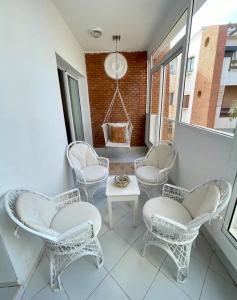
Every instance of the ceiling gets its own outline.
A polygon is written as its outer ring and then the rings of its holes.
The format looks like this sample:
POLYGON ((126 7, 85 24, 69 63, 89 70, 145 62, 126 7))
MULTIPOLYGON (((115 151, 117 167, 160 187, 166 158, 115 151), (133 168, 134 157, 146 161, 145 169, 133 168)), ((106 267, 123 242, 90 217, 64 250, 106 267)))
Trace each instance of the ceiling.
POLYGON ((154 37, 157 36, 157 32, 169 14, 176 9, 177 4, 184 4, 179 0, 93 0, 53 0, 55 5, 77 39, 85 52, 112 51, 114 48, 114 43, 111 36, 117 34, 121 35, 121 40, 119 44, 119 51, 138 51, 147 50, 154 37), (103 34, 101 38, 97 39, 91 37, 87 31, 92 27, 98 27, 103 30, 103 34))

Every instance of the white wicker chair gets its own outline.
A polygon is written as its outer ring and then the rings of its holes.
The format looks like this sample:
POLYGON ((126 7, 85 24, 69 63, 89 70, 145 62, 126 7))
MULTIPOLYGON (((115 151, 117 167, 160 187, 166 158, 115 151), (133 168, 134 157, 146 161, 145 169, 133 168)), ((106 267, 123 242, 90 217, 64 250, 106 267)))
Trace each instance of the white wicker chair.
POLYGON ((211 220, 219 216, 221 212, 227 205, 231 195, 231 186, 229 182, 222 180, 214 180, 197 187, 191 191, 167 184, 164 185, 162 196, 151 199, 144 205, 143 212, 143 218, 147 228, 144 238, 144 247, 142 250, 142 255, 145 255, 145 250, 148 245, 155 245, 163 249, 169 254, 176 264, 178 269, 177 276, 177 282, 182 283, 187 279, 192 245, 199 232, 200 226, 206 222, 211 220))
POLYGON ((75 189, 51 198, 47 197, 41 194, 32 192, 27 190, 10 190, 4 195, 5 207, 8 214, 12 221, 17 225, 16 233, 19 227, 43 239, 49 256, 50 264, 51 286, 55 291, 61 289, 60 275, 71 263, 80 257, 87 255, 95 256, 97 260, 97 266, 101 267, 103 263, 103 256, 100 244, 98 240, 97 235, 101 226, 101 217, 99 212, 96 207, 89 203, 80 201, 79 189, 75 189))
POLYGON ((162 141, 157 145, 153 145, 150 149, 145 157, 139 158, 134 161, 134 166, 135 174, 138 180, 140 187, 147 195, 148 199, 156 196, 158 191, 158 187, 162 185, 168 181, 168 177, 169 173, 173 166, 177 155, 177 152, 174 143, 170 141, 162 141))
POLYGON ((99 187, 100 185, 104 185, 107 178, 109 174, 109 160, 103 157, 99 157, 95 151, 88 143, 80 141, 76 141, 69 144, 66 152, 68 160, 73 172, 74 183, 76 187, 83 190, 85 194, 88 201, 92 201, 94 193, 99 187))

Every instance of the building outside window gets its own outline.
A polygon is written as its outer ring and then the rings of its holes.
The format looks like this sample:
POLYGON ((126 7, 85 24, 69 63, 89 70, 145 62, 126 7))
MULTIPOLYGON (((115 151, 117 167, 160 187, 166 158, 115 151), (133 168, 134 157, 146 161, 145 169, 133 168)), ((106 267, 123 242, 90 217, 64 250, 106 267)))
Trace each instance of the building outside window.
POLYGON ((190 95, 184 95, 183 102, 183 108, 188 109, 189 107, 189 103, 190 95))
POLYGON ((188 57, 187 66, 186 72, 188 73, 192 73, 194 68, 194 57, 190 57, 189 59, 188 57))
POLYGON ((169 105, 173 105, 174 95, 174 93, 172 92, 170 93, 169 94, 169 105))
POLYGON ((177 60, 176 59, 172 61, 171 60, 170 67, 170 74, 172 75, 176 75, 177 69, 177 60))

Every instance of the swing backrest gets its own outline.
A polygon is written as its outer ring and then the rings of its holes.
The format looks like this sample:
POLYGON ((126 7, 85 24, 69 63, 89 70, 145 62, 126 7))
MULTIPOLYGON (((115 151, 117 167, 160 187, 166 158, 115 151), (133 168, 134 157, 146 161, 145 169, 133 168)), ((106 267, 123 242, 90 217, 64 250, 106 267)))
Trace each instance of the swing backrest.
POLYGON ((111 123, 107 122, 102 125, 102 127, 104 135, 105 145, 110 139, 110 127, 112 126, 116 126, 120 127, 127 126, 126 133, 126 143, 129 143, 130 145, 132 133, 133 127, 130 121, 126 122, 116 123, 111 123))

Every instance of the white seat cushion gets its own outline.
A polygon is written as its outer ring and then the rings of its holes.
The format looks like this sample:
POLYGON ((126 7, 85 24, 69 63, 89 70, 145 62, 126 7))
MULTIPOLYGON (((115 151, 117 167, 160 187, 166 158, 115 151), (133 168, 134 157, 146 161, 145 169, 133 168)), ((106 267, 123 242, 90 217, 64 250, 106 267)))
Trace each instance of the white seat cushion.
POLYGON ((90 166, 83 169, 82 172, 83 176, 87 182, 95 182, 104 179, 108 174, 108 169, 106 167, 98 165, 99 166, 90 166))
POLYGON ((82 202, 81 200, 80 202, 76 202, 66 206, 59 211, 54 218, 51 224, 51 228, 56 231, 60 233, 64 233, 66 231, 87 221, 91 221, 93 222, 94 230, 95 235, 97 235, 100 229, 101 225, 101 217, 99 212, 97 208, 93 205, 87 202, 82 202))
POLYGON ((136 177, 137 175, 138 180, 142 180, 141 181, 153 184, 156 184, 159 174, 159 169, 153 166, 142 166, 138 168, 137 168, 135 172, 136 177))
POLYGON ((204 186, 202 186, 196 189, 192 192, 187 195, 182 203, 185 208, 189 211, 193 218, 195 218, 205 213, 210 213, 214 211, 217 207, 219 203, 220 199, 220 191, 218 187, 215 184, 211 183, 211 184, 204 186))
POLYGON ((145 204, 143 208, 143 214, 144 222, 149 226, 150 226, 152 218, 154 214, 157 214, 175 221, 185 225, 191 221, 192 217, 188 211, 183 205, 176 201, 167 197, 157 197, 151 199, 147 202, 145 204))
POLYGON ((18 198, 16 202, 16 211, 18 218, 27 224, 30 222, 43 226, 50 228, 49 227, 51 222, 54 216, 57 212, 56 205, 54 202, 47 198, 41 195, 34 193, 30 192, 26 192, 21 194, 18 198))

